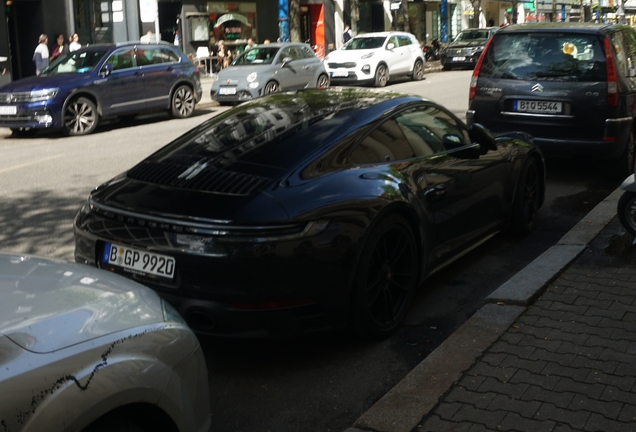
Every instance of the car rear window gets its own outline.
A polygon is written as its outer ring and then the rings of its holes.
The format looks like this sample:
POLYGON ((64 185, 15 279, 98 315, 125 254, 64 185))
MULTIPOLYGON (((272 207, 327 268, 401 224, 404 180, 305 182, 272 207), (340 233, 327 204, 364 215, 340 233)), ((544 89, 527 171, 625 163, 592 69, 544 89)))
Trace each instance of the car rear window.
POLYGON ((520 33, 502 34, 495 35, 491 45, 487 52, 479 75, 491 78, 545 81, 593 82, 606 80, 606 62, 603 48, 603 42, 600 36, 591 34, 557 33, 520 33))

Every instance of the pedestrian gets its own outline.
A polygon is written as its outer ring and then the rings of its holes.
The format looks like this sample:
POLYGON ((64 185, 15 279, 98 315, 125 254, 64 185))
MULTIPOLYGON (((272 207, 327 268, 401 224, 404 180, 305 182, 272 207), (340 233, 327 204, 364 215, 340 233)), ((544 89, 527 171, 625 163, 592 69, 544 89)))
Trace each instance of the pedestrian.
POLYGON ((351 29, 350 29, 349 25, 345 25, 345 27, 342 38, 342 42, 346 44, 352 37, 351 29))
POLYGON ((251 37, 247 39, 246 50, 253 48, 256 45, 252 38, 251 37))
POLYGON ((263 44, 270 44, 270 40, 269 39, 265 39, 263 42, 263 44))
POLYGON ((81 44, 79 42, 79 36, 76 32, 68 39, 70 40, 69 47, 69 51, 72 52, 77 50, 81 48, 81 44))
POLYGON ((58 34, 56 38, 56 44, 51 55, 51 61, 54 60, 64 53, 65 53, 69 50, 68 46, 65 41, 66 37, 62 34, 58 34))
POLYGON ((155 34, 150 30, 148 30, 146 34, 140 38, 140 41, 143 43, 153 43, 157 42, 157 39, 155 34))
POLYGON ((38 44, 34 52, 33 58, 34 64, 35 62, 36 74, 39 76, 44 69, 49 65, 49 50, 47 45, 48 41, 48 38, 46 34, 41 34, 38 39, 38 44))

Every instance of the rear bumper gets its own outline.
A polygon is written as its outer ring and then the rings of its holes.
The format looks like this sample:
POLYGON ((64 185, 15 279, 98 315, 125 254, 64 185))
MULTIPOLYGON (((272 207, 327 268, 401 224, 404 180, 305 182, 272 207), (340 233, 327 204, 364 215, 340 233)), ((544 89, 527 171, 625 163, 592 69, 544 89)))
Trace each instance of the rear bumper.
MULTIPOLYGON (((592 139, 578 139, 556 138, 541 136, 542 128, 519 124, 519 130, 531 134, 536 145, 540 147, 545 154, 551 156, 564 156, 599 157, 605 159, 612 159, 620 157, 625 151, 632 126, 633 119, 629 117, 614 119, 606 119, 603 136, 595 137, 589 137, 592 139)), ((487 127, 494 133, 511 132, 509 126, 493 125, 485 122, 487 127)), ((466 121, 468 125, 480 122, 474 110, 468 110, 466 114, 466 121)))

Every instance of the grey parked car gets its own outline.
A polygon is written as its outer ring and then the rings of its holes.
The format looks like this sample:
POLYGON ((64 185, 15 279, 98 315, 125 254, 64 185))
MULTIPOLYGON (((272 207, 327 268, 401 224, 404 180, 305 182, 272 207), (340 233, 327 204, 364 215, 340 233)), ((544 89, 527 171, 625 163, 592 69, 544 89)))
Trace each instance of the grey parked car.
POLYGON ((254 99, 274 92, 310 88, 327 88, 330 83, 329 77, 322 63, 307 44, 295 43, 260 44, 243 53, 227 68, 220 71, 216 76, 211 89, 211 98, 218 101, 222 104, 241 102, 254 99))
POLYGON ((154 291, 118 275, 84 265, 21 255, 0 254, 0 419, 1 430, 15 432, 124 431, 203 432, 210 428, 209 392, 206 364, 197 339, 175 310, 159 298, 154 291))

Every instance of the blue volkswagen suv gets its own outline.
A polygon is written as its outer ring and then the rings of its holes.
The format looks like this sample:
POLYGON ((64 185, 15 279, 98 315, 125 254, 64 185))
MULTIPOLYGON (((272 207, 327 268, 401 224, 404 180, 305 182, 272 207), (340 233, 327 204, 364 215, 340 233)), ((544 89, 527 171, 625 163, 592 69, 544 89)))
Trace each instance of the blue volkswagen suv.
POLYGON ((139 113, 166 110, 179 119, 191 116, 202 95, 202 90, 198 69, 177 47, 164 43, 151 44, 136 42, 129 42, 121 44, 103 44, 88 46, 61 56, 50 64, 41 75, 18 80, 0 88, 0 127, 10 128, 15 135, 45 128, 61 129, 70 135, 84 135, 93 132, 101 119, 113 117, 133 117, 139 113))

